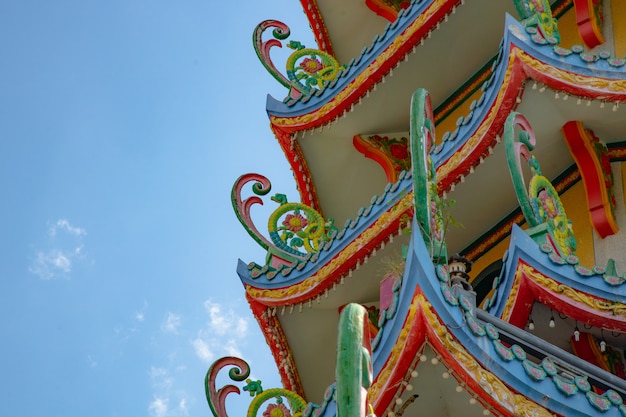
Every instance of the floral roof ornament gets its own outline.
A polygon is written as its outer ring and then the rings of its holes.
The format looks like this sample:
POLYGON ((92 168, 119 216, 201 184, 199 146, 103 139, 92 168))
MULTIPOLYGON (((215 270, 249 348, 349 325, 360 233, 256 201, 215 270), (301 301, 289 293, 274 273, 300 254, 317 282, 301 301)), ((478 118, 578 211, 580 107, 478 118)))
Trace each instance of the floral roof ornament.
POLYGON ((247 362, 239 358, 233 357, 223 357, 214 362, 210 367, 205 377, 205 392, 208 403, 214 417, 228 417, 226 410, 226 397, 232 393, 241 394, 240 388, 234 385, 226 385, 220 389, 216 389, 216 381, 221 370, 228 366, 232 367, 227 374, 232 381, 240 382, 245 380, 246 384, 243 388, 253 398, 248 409, 247 417, 290 417, 296 415, 301 415, 307 405, 306 401, 294 392, 280 388, 275 388, 263 390, 260 379, 255 381, 248 378, 250 374, 250 368, 247 362), (275 403, 266 404, 271 401, 275 401, 275 403), (287 399, 286 405, 284 399, 287 399))
POLYGON ((279 269, 285 266, 292 267, 319 251, 321 243, 329 241, 338 231, 332 218, 327 221, 315 210, 308 206, 298 203, 289 203, 284 194, 276 194, 270 198, 280 206, 269 216, 268 225, 269 240, 256 228, 250 214, 251 207, 256 204, 264 205, 260 196, 267 195, 271 189, 271 184, 267 178, 258 174, 247 174, 240 177, 234 185, 231 194, 232 204, 238 219, 253 239, 268 251, 265 268, 269 275, 274 276, 279 269), (241 195, 244 186, 253 181, 252 190, 253 196, 243 199, 241 195))
POLYGON ((260 61, 272 76, 289 90, 288 98, 297 99, 303 96, 309 96, 324 89, 328 83, 336 78, 342 66, 328 53, 315 49, 307 48, 298 41, 290 41, 286 46, 295 50, 286 61, 286 77, 277 69, 270 57, 270 51, 273 46, 282 47, 281 41, 289 37, 290 33, 289 27, 280 21, 272 20, 266 20, 258 25, 253 34, 253 44, 260 61), (273 39, 263 41, 263 32, 273 27, 273 39))
POLYGON ((572 230, 571 223, 566 214, 558 194, 549 180, 542 175, 539 163, 530 153, 534 148, 536 142, 534 133, 527 119, 519 113, 513 112, 508 117, 505 123, 503 137, 509 168, 516 193, 523 213, 530 227, 529 232, 540 245, 547 244, 551 245, 559 256, 565 258, 575 255, 576 245, 576 240, 572 230), (521 165, 522 157, 529 165, 532 173, 527 192, 521 165), (516 138, 516 127, 521 129, 516 138))
POLYGON ((205 390, 207 401, 214 417, 228 417, 226 410, 226 397, 232 393, 241 394, 239 387, 229 384, 217 389, 217 380, 221 370, 227 367, 232 367, 227 374, 232 381, 243 383, 244 379, 246 384, 243 388, 253 398, 248 408, 247 417, 318 417, 325 414, 328 403, 336 400, 336 417, 376 417, 371 414, 372 407, 367 400, 367 389, 371 385, 373 377, 371 340, 367 310, 359 304, 352 303, 345 306, 339 317, 337 347, 336 384, 329 387, 324 396, 324 402, 320 404, 307 403, 300 395, 282 388, 274 388, 263 390, 261 381, 249 379, 250 368, 247 362, 237 357, 223 357, 214 362, 210 367, 205 377, 205 390))
POLYGON ((529 32, 534 35, 533 39, 539 41, 542 37, 543 41, 539 43, 559 44, 560 40, 560 35, 558 30, 557 21, 553 16, 549 1, 547 0, 514 0, 515 6, 520 16, 524 21, 523 22, 529 32))

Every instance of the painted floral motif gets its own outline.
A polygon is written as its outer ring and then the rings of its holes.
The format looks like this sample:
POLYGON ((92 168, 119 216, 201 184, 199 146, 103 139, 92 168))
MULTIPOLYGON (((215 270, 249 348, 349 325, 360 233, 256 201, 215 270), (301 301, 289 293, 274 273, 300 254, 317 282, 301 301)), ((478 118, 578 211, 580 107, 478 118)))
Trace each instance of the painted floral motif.
POLYGON ((406 137, 395 138, 386 136, 373 135, 367 137, 367 142, 373 145, 387 154, 389 158, 394 165, 394 169, 398 172, 405 171, 410 169, 410 157, 408 141, 406 137))
POLYGON ((515 356, 518 360, 522 361, 526 359, 526 354, 522 347, 518 346, 520 345, 514 344, 516 345, 511 346, 511 350, 515 356))
POLYGON ((470 312, 466 312, 465 314, 465 318, 468 325, 472 333, 476 336, 483 336, 485 335, 485 331, 483 326, 475 320, 473 316, 470 312))
POLYGON ((269 404, 265 411, 263 413, 263 417, 291 417, 291 413, 284 404, 281 403, 277 404, 269 404))
POLYGON ((544 253, 552 253, 553 251, 552 245, 545 243, 541 245, 540 248, 544 253))
POLYGON ((465 294, 461 294, 459 297, 459 302, 461 306, 464 310, 468 312, 472 310, 473 304, 469 297, 465 294))
POLYGON ((544 369, 525 359, 522 363, 524 368, 526 372, 532 379, 536 381, 540 381, 545 379, 547 375, 544 369))
POLYGON ((436 266, 436 272, 438 279, 442 282, 448 282, 449 280, 449 276, 446 265, 440 264, 436 266))
POLYGON ((579 262, 579 258, 575 255, 570 255, 568 256, 567 256, 566 260, 569 264, 573 265, 577 265, 579 262))
POLYGON ((615 286, 620 285, 624 282, 624 278, 617 276, 609 275, 605 274, 603 277, 605 282, 610 285, 611 285, 615 286))
POLYGON ((541 202, 543 207, 542 207, 546 214, 550 218, 555 218, 558 214, 556 204, 553 196, 549 195, 546 191, 547 190, 543 190, 539 193, 538 197, 541 202))
POLYGON ((576 272, 582 276, 588 277, 594 275, 594 273, 592 269, 580 265, 576 265, 575 268, 576 272))
POLYGON ((592 268, 593 272, 596 274, 603 274, 606 272, 606 268, 604 266, 598 265, 594 265, 592 268))
POLYGON ((409 157, 408 146, 406 143, 394 143, 389 146, 389 150, 392 156, 397 159, 402 160, 403 160, 409 157))
POLYGON ((314 74, 323 69, 324 65, 318 59, 312 58, 304 58, 302 62, 300 63, 300 67, 306 72, 309 74, 314 74))
POLYGON ((285 219, 282 223, 285 228, 293 232, 297 232, 303 229, 307 226, 308 222, 306 218, 297 212, 296 214, 288 214, 285 219))
POLYGON ((620 67, 626 64, 626 59, 616 58, 609 58, 611 59, 607 59, 608 64, 614 67, 620 67))
POLYGON ((485 327, 487 336, 491 339, 494 340, 499 338, 499 333, 495 326, 493 324, 489 323, 485 325, 485 327))
POLYGON ((621 396, 615 391, 610 389, 605 392, 605 397, 609 399, 613 405, 618 405, 622 403, 622 399, 621 396))
POLYGON ((558 375, 553 377, 553 381, 555 384, 558 390, 568 396, 572 396, 578 392, 578 389, 575 383, 568 382, 558 375))
POLYGON ((558 264, 563 265, 567 263, 563 258, 558 255, 554 253, 551 253, 549 256, 550 260, 555 263, 558 264))
POLYGON ((555 364, 548 358, 545 358, 542 362, 542 366, 548 375, 553 376, 557 374, 558 373, 558 369, 557 369, 555 364))
POLYGON ((607 411, 610 407, 611 403, 608 399, 597 394, 592 391, 588 391, 586 395, 591 405, 592 405, 599 410, 603 411, 607 411))
POLYGON ((499 357, 506 361, 510 361, 514 359, 515 358, 513 353, 510 349, 506 347, 498 340, 494 340, 493 342, 495 350, 499 357))
POLYGON ((452 292, 449 286, 445 283, 441 283, 441 288, 442 294, 446 302, 451 305, 454 306, 458 305, 458 301, 457 299, 452 292))
POLYGON ((579 376, 577 377, 576 377, 574 381, 579 390, 583 392, 587 392, 591 390, 591 386, 587 379, 585 377, 579 376))

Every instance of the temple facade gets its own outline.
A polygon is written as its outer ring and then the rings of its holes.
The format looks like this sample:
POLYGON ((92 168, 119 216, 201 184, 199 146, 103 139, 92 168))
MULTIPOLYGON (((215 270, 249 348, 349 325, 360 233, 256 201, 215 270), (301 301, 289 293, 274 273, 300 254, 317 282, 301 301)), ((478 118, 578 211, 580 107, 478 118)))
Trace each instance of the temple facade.
POLYGON ((216 417, 226 417, 225 396, 243 390, 250 392, 249 416, 281 417, 510 416, 625 416, 626 280, 626 163, 626 2, 619 0, 412 0, 300 0, 318 45, 303 46, 285 23, 268 19, 253 31, 253 45, 266 71, 285 87, 285 98, 268 97, 266 108, 272 130, 292 169, 300 200, 294 203, 271 187, 271 180, 260 174, 243 174, 233 186, 232 197, 235 213, 252 238, 268 252, 265 260, 240 260, 237 268, 247 299, 276 361, 284 387, 269 389, 250 379, 248 364, 239 358, 221 358, 210 368, 205 382, 208 402, 216 417), (265 223, 255 224, 252 214, 259 203, 275 208, 265 223), (294 50, 284 63, 274 63, 272 51, 280 45, 294 50), (227 366, 234 384, 217 389, 216 376, 227 366))

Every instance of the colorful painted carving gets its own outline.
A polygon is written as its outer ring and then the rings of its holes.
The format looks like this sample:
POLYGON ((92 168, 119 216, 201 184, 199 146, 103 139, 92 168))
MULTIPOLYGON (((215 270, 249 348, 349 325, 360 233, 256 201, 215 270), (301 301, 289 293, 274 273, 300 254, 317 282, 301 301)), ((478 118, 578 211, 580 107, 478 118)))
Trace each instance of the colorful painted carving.
POLYGON ((548 43, 557 45, 560 41, 560 35, 558 29, 557 20, 552 15, 552 11, 548 0, 514 0, 515 6, 527 29, 532 33, 536 30, 541 37, 548 43))
POLYGON ((367 391, 371 384, 373 378, 372 359, 368 315, 367 311, 363 306, 352 303, 345 306, 340 315, 337 348, 336 385, 337 417, 364 417, 368 414, 367 391))
POLYGON ((591 222, 594 228, 601 238, 613 235, 619 230, 615 217, 616 202, 613 190, 614 179, 612 174, 608 149, 591 130, 585 129, 581 121, 571 121, 562 126, 561 132, 580 171, 584 183, 591 222))
MULTIPOLYGON (((339 323, 336 374, 336 385, 329 395, 325 395, 325 402, 330 401, 334 393, 337 406, 337 417, 364 417, 371 414, 371 407, 367 402, 367 389, 372 384, 373 375, 368 312, 363 306, 356 304, 347 304, 340 314, 339 323)), ((281 417, 298 417, 311 415, 310 411, 321 408, 314 404, 309 404, 299 395, 289 390, 278 388, 263 390, 261 381, 249 379, 250 367, 244 360, 234 357, 224 357, 214 362, 210 367, 205 377, 205 394, 214 417, 228 417, 225 402, 227 396, 232 393, 241 394, 241 390, 235 385, 227 385, 216 390, 216 380, 221 370, 229 366, 233 367, 227 372, 231 380, 238 382, 245 381, 243 388, 253 398, 248 408, 247 417, 281 417)))
POLYGON ((574 2, 578 31, 583 41, 588 48, 593 48, 605 42, 602 32, 603 25, 602 0, 574 0, 574 2))
POLYGON ((253 34, 253 44, 258 57, 271 75, 289 90, 289 98, 296 99, 303 95, 307 96, 324 89, 326 84, 335 78, 342 67, 331 54, 315 49, 307 48, 298 41, 290 41, 286 46, 295 50, 286 61, 286 77, 277 69, 270 57, 270 49, 275 46, 282 47, 281 41, 289 37, 290 33, 288 26, 277 20, 266 20, 258 25, 253 34), (273 28, 273 39, 263 41, 263 34, 268 28, 273 28))
POLYGON ((234 357, 224 357, 213 363, 205 376, 205 392, 207 400, 212 412, 215 417, 228 417, 225 405, 226 396, 232 393, 241 394, 240 389, 234 385, 228 385, 216 390, 216 380, 220 371, 227 366, 233 366, 228 373, 231 380, 238 382, 245 380, 246 384, 242 390, 249 392, 251 397, 254 397, 250 404, 247 414, 248 417, 260 417, 259 412, 261 411, 263 417, 297 417, 301 415, 307 404, 302 397, 290 391, 279 388, 274 388, 264 391, 261 386, 261 381, 254 381, 247 379, 250 373, 249 365, 241 359, 234 357), (270 400, 275 402, 267 404, 270 400))
POLYGON ((405 137, 398 138, 394 137, 375 135, 370 136, 360 135, 355 135, 353 139, 353 144, 355 148, 365 156, 377 162, 383 169, 389 183, 394 183, 398 181, 398 176, 401 171, 409 170, 411 165, 410 157, 409 140, 405 137))
POLYGON ((447 251, 444 236, 445 225, 441 210, 442 200, 438 193, 435 167, 432 161, 430 152, 435 140, 435 128, 432 107, 428 91, 419 88, 413 95, 411 103, 411 120, 410 131, 412 167, 413 173, 415 215, 425 241, 431 252, 431 256, 436 263, 446 262, 447 258, 447 251))
MULTIPOLYGON (((572 231, 571 222, 567 217, 559 196, 549 180, 541 174, 539 163, 530 153, 534 148, 536 140, 530 124, 521 114, 514 112, 508 116, 505 124, 503 136, 509 168, 520 206, 528 224, 532 227, 545 226, 549 243, 552 244, 559 256, 566 257, 573 255, 576 249, 576 240, 572 231), (522 157, 529 164, 532 174, 527 193, 525 183, 521 163, 522 157), (522 129, 515 138, 516 127, 522 129)), ((546 236, 544 233, 537 236, 546 236)))
POLYGON ((392 22, 396 20, 398 16, 399 11, 410 7, 411 3, 410 1, 402 0, 365 0, 367 7, 378 15, 392 22))
POLYGON ((268 229, 271 242, 259 232, 251 218, 250 209, 255 204, 263 205, 263 200, 259 196, 267 195, 271 189, 271 184, 267 178, 258 174, 247 174, 242 176, 235 182, 231 194, 232 204, 238 219, 253 239, 269 252, 266 261, 267 266, 274 269, 282 265, 291 265, 305 259, 318 251, 321 242, 329 240, 337 231, 332 218, 326 222, 317 211, 305 205, 298 203, 289 203, 284 194, 276 194, 270 198, 281 205, 269 216, 268 229), (255 181, 252 187, 253 196, 242 200, 241 193, 243 188, 247 183, 255 181))

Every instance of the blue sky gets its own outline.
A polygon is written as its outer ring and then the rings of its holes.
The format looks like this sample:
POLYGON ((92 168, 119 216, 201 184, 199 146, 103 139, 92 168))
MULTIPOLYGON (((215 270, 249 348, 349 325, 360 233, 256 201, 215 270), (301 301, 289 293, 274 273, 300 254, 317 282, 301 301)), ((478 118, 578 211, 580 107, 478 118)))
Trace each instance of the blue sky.
MULTIPOLYGON (((264 109, 267 92, 280 99, 287 93, 261 66, 252 48, 251 35, 255 26, 264 19, 279 19, 291 26, 293 39, 315 46, 298 1, 228 2, 181 0, 40 1, 22 0, 0 3, 0 184, 2 221, 0 225, 0 304, 2 343, 0 361, 0 415, 15 417, 210 416, 203 390, 203 378, 210 362, 223 355, 238 354, 250 361, 254 376, 263 379, 266 388, 280 384, 272 360, 248 307, 235 270, 237 259, 261 262, 265 255, 237 222, 230 203, 230 188, 239 175, 253 171, 269 176, 275 191, 287 193, 291 201, 298 200, 291 173, 272 135, 264 109)), ((245 408, 235 407, 230 417, 243 414, 245 408)), ((284 59, 276 58, 278 68, 284 67, 284 59)))

